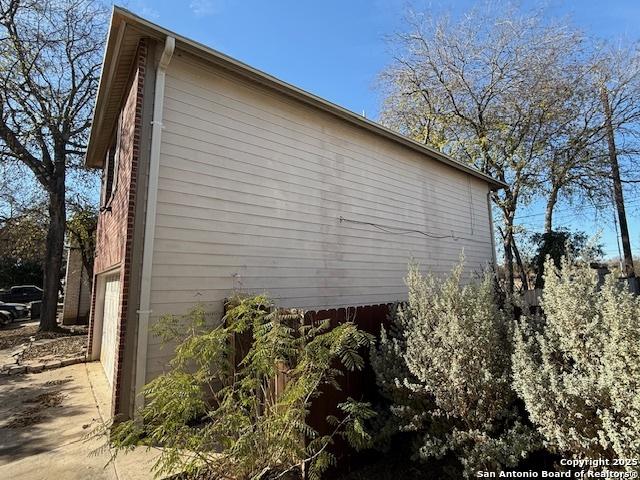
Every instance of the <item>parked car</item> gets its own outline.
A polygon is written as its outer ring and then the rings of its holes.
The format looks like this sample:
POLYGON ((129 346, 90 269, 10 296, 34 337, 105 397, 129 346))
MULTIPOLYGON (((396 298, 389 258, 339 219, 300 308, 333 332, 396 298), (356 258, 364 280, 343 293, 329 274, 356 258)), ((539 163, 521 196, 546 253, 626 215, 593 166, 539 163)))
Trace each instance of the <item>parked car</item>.
POLYGON ((26 305, 18 303, 7 303, 0 301, 0 310, 8 312, 12 317, 13 320, 28 317, 30 314, 29 307, 26 305))
POLYGON ((8 303, 21 303, 25 304, 33 301, 42 300, 43 290, 35 285, 24 285, 20 286, 14 286, 6 293, 0 295, 0 301, 8 303))
POLYGON ((9 312, 4 310, 0 310, 0 326, 5 326, 9 324, 13 321, 12 314, 9 312))

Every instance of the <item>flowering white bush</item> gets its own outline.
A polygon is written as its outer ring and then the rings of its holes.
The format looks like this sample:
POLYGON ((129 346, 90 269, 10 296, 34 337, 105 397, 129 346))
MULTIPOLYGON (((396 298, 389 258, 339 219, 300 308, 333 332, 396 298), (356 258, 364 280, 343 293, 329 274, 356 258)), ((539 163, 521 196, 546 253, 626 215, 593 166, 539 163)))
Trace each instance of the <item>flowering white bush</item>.
POLYGON ((628 293, 610 274, 600 289, 594 272, 585 265, 577 265, 565 259, 558 269, 549 261, 545 267, 545 287, 542 298, 543 318, 524 318, 516 327, 513 361, 514 387, 524 401, 530 417, 542 435, 548 449, 562 454, 585 458, 622 458, 631 459, 640 457, 640 299, 628 293))
POLYGON ((490 275, 486 275, 480 282, 462 286, 461 279, 463 268, 460 263, 446 280, 439 280, 431 275, 423 276, 415 265, 410 266, 406 282, 408 289, 408 303, 396 310, 389 333, 383 329, 379 345, 372 350, 372 362, 382 394, 389 400, 385 433, 414 432, 416 443, 415 457, 423 460, 438 459, 452 454, 458 458, 466 476, 470 478, 476 470, 496 470, 516 466, 536 445, 536 435, 521 422, 514 406, 515 394, 511 388, 512 314, 498 307, 494 294, 494 286, 490 275))

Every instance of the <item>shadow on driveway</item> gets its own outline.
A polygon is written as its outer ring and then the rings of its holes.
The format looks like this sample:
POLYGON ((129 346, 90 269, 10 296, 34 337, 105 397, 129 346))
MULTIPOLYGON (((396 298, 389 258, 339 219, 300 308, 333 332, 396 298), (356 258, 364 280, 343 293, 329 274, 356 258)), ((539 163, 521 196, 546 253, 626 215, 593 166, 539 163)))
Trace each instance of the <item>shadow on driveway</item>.
POLYGON ((91 478, 95 480, 117 478, 113 464, 106 466, 109 458, 108 451, 98 455, 91 455, 92 451, 101 446, 102 439, 87 440, 87 434, 98 425, 100 418, 95 394, 89 380, 87 365, 80 364, 40 373, 5 377, 0 377, 0 478, 9 478, 13 480, 46 478, 67 479, 91 478))
POLYGON ((0 377, 0 479, 21 480, 53 479, 58 480, 146 480, 151 479, 150 468, 158 454, 140 449, 118 457, 115 462, 110 462, 110 453, 103 438, 90 435, 109 413, 110 392, 100 364, 95 363, 79 364, 35 374, 0 377))
POLYGON ((77 380, 77 376, 83 374, 83 364, 73 369, 63 369, 35 374, 12 376, 0 378, 0 389, 2 401, 0 405, 0 465, 29 456, 48 451, 79 440, 82 435, 82 426, 75 425, 75 419, 82 417, 84 421, 92 420, 96 412, 91 410, 91 404, 83 404, 78 401, 83 395, 81 386, 77 380))

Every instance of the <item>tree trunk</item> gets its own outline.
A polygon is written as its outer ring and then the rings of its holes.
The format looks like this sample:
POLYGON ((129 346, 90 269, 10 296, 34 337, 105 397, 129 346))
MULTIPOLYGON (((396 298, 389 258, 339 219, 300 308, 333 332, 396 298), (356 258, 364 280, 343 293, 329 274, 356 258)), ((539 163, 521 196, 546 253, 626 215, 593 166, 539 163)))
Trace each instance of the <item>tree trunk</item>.
POLYGON ((523 290, 528 290, 529 288, 528 279, 525 267, 516 244, 515 239, 511 232, 511 247, 512 247, 516 262, 520 272, 520 277, 522 285, 523 290))
POLYGON ((558 187, 554 185, 547 199, 545 214, 544 228, 544 232, 548 234, 552 232, 553 228, 552 227, 553 213, 555 206, 557 202, 558 194, 558 187))
POLYGON ((608 94, 606 87, 603 87, 601 92, 602 100, 605 116, 605 123, 608 145, 608 150, 613 182, 614 198, 617 210, 623 249, 624 263, 624 274, 628 277, 635 277, 632 253, 625 209, 622 186, 615 142, 615 137, 611 118, 612 116, 608 94))
POLYGON ((89 280, 93 279, 93 251, 90 256, 86 246, 80 246, 79 248, 81 252, 83 266, 87 273, 89 280))
MULTIPOLYGON (((505 227, 506 231, 502 233, 503 241, 503 245, 505 260, 505 285, 506 291, 509 295, 513 294, 514 290, 513 260, 512 237, 509 232, 511 227, 507 224, 505 227)), ((506 224, 508 222, 505 220, 506 224)))
POLYGON ((66 223, 65 190, 65 173, 64 168, 56 168, 49 193, 49 222, 46 243, 43 283, 43 297, 40 321, 40 331, 52 331, 57 329, 57 307, 63 254, 66 223))

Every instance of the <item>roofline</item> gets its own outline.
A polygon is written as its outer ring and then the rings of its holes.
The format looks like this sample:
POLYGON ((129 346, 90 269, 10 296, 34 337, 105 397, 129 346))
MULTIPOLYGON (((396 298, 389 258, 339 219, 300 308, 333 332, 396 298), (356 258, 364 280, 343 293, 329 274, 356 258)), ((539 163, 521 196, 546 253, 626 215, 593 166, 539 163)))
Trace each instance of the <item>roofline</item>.
POLYGON ((178 34, 151 22, 121 7, 114 5, 98 93, 94 110, 94 121, 91 130, 85 163, 89 166, 88 160, 91 152, 92 139, 99 133, 99 118, 95 120, 95 115, 100 109, 105 100, 110 81, 109 76, 113 70, 113 62, 118 60, 110 57, 118 55, 117 48, 126 28, 131 25, 145 35, 163 41, 168 35, 176 39, 176 48, 189 52, 206 60, 220 65, 232 71, 295 99, 336 116, 354 125, 401 144, 443 163, 487 182, 494 189, 505 188, 506 184, 476 169, 454 159, 428 146, 418 142, 336 104, 279 79, 207 46, 178 34), (119 28, 118 32, 111 32, 117 25, 119 28))

